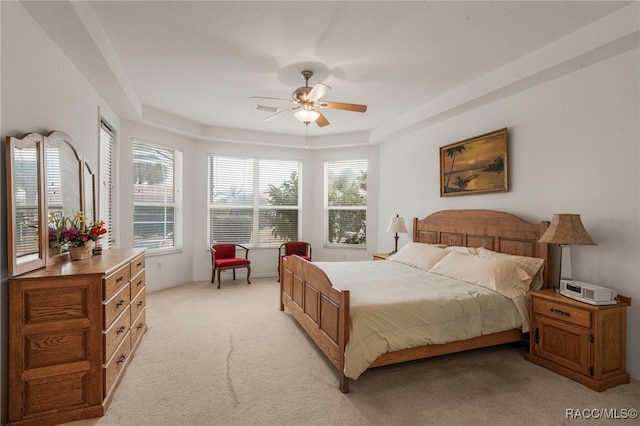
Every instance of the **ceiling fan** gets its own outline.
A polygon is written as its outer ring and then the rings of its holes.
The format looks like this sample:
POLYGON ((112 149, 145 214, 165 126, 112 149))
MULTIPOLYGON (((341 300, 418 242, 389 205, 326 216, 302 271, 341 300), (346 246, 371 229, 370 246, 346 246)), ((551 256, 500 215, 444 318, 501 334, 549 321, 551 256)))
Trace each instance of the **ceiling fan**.
POLYGON ((305 86, 298 88, 292 92, 292 99, 256 96, 252 96, 251 99, 265 99, 289 102, 294 104, 294 106, 282 109, 268 106, 256 105, 257 110, 276 112, 266 117, 263 121, 269 121, 279 117, 289 112, 295 111, 294 116, 300 121, 306 125, 315 122, 320 128, 330 124, 326 117, 319 110, 319 108, 324 108, 364 113, 367 109, 366 105, 339 102, 323 101, 319 100, 332 88, 322 83, 317 83, 312 87, 309 86, 309 80, 313 75, 313 71, 305 70, 300 74, 305 80, 305 86))

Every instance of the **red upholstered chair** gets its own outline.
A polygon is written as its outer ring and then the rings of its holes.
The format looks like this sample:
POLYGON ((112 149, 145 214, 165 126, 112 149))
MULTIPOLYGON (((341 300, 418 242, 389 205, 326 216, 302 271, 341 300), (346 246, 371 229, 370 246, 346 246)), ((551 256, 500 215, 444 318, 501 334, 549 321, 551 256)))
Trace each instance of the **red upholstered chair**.
POLYGON ((281 244, 279 249, 278 262, 278 281, 280 281, 281 268, 282 264, 282 259, 293 255, 297 255, 311 262, 312 248, 310 243, 299 241, 291 241, 281 244))
POLYGON ((212 270, 211 284, 215 282, 216 271, 217 271, 218 283, 217 289, 220 289, 220 275, 223 270, 233 269, 233 279, 236 280, 236 268, 247 268, 247 284, 250 284, 250 277, 251 269, 250 262, 248 259, 249 248, 238 244, 216 244, 211 246, 212 270), (236 248, 245 249, 244 257, 237 257, 236 252, 236 248))

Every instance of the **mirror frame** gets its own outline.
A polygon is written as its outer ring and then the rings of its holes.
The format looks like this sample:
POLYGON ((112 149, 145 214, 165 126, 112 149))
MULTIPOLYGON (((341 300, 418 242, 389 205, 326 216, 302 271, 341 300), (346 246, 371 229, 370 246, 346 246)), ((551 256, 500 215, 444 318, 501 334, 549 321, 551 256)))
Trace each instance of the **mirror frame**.
POLYGON ((14 174, 15 168, 13 152, 14 147, 36 142, 37 149, 38 199, 38 224, 48 224, 48 193, 46 183, 46 169, 47 147, 58 141, 66 142, 72 149, 75 156, 78 160, 78 180, 76 188, 79 193, 79 206, 71 207, 73 211, 79 210, 84 211, 89 204, 93 207, 93 218, 88 218, 95 221, 97 212, 96 176, 88 161, 81 155, 75 146, 72 138, 66 133, 59 131, 52 131, 46 136, 36 133, 30 133, 21 138, 7 136, 6 141, 7 187, 7 223, 8 245, 8 269, 9 277, 20 275, 46 266, 63 262, 69 259, 68 253, 54 254, 49 254, 48 235, 45 239, 42 233, 38 233, 38 244, 39 252, 36 259, 20 263, 18 261, 15 237, 17 231, 16 202, 14 188, 14 174))
POLYGON ((30 144, 35 143, 37 152, 36 156, 37 168, 37 205, 38 211, 37 216, 38 224, 47 223, 44 207, 43 193, 44 179, 44 171, 43 167, 44 159, 44 137, 36 133, 30 133, 21 138, 10 137, 6 137, 7 188, 7 231, 8 273, 10 277, 22 274, 37 269, 44 267, 46 264, 46 241, 40 232, 38 234, 38 252, 36 258, 22 262, 18 262, 17 243, 16 239, 17 229, 16 200, 14 184, 15 180, 14 174, 16 169, 14 153, 14 148, 30 144))

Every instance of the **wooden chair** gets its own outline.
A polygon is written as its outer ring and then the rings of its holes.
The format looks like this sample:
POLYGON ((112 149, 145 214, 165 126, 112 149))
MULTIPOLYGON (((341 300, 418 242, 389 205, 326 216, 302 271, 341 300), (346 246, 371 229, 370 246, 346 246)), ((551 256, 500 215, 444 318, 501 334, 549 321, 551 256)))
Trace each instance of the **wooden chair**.
POLYGON ((212 270, 211 284, 215 282, 216 271, 217 271, 218 283, 217 289, 220 289, 220 276, 222 271, 224 270, 233 269, 233 280, 236 280, 236 268, 247 268, 247 284, 250 284, 250 277, 251 269, 250 262, 248 259, 249 248, 239 244, 215 244, 211 246, 212 270), (237 248, 245 250, 244 257, 237 257, 236 252, 237 248))
POLYGON ((293 255, 297 255, 311 262, 312 251, 312 247, 309 243, 301 241, 290 241, 282 244, 279 249, 278 260, 278 282, 280 281, 281 267, 282 263, 282 259, 293 255))

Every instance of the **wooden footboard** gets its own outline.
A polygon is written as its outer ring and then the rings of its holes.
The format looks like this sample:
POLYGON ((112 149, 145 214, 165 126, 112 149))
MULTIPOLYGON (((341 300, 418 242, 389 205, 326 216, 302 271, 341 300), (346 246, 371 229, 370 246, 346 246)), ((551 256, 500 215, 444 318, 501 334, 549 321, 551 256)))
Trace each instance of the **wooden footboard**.
POLYGON ((286 307, 337 369, 340 375, 340 390, 344 393, 349 392, 349 380, 344 374, 344 361, 345 347, 349 337, 349 292, 334 288, 325 273, 315 265, 297 256, 293 256, 283 259, 280 286, 280 311, 286 307))
MULTIPOLYGON (((280 298, 280 310, 287 308, 312 339, 338 370, 340 377, 340 390, 344 393, 349 392, 349 379, 344 375, 345 349, 349 336, 350 314, 350 291, 335 289, 325 273, 315 265, 297 256, 293 256, 283 260, 281 267, 280 298)), ((544 287, 548 287, 548 266, 549 254, 548 245, 537 242, 548 226, 550 222, 529 223, 508 213, 488 210, 445 210, 433 214, 423 219, 414 218, 413 242, 440 243, 473 247, 483 247, 499 252, 523 256, 538 257, 545 260, 544 287)), ((375 367, 522 340, 526 337, 520 330, 514 329, 461 341, 416 347, 383 354, 369 366, 375 367)))

